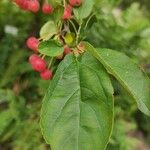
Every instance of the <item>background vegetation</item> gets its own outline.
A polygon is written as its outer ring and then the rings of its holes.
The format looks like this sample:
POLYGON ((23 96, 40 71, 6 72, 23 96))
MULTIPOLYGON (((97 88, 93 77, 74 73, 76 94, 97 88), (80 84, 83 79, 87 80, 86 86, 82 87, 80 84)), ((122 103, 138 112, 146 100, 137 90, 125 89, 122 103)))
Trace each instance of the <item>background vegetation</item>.
MULTIPOLYGON (((39 125, 39 118, 42 99, 50 81, 44 81, 39 78, 38 74, 34 73, 28 63, 28 56, 32 53, 25 47, 25 42, 28 36, 33 35, 38 35, 39 29, 42 25, 49 17, 46 17, 39 13, 35 15, 31 13, 22 11, 14 5, 8 0, 1 0, 0 3, 0 150, 44 150, 49 149, 42 137, 39 125)), ((145 70, 150 78, 150 8, 150 4, 149 0, 100 0, 100 5, 96 8, 99 13, 93 18, 94 24, 91 24, 90 30, 84 32, 88 33, 87 39, 97 47, 102 47, 114 49, 125 52, 129 56, 145 70)), ((122 89, 114 79, 113 82, 115 86, 115 124, 113 134, 109 144, 107 150, 150 150, 150 118, 144 115, 137 110, 136 104, 131 101, 129 96, 122 89)))

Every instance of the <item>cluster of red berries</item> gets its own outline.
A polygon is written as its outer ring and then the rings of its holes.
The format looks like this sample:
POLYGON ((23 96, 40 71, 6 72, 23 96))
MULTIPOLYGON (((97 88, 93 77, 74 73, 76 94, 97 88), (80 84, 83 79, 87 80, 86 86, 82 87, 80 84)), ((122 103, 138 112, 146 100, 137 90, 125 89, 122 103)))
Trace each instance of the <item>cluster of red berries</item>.
POLYGON ((46 61, 40 57, 36 54, 34 54, 29 57, 29 62, 32 66, 33 70, 34 70, 40 73, 41 78, 45 80, 48 80, 52 78, 52 71, 48 69, 46 65, 46 61))
MULTIPOLYGON (((29 57, 29 62, 32 66, 33 70, 34 70, 40 73, 41 78, 45 80, 48 80, 52 78, 52 71, 47 68, 46 61, 44 60, 45 59, 40 57, 36 54, 34 54, 29 57)), ((30 37, 27 41, 27 46, 36 53, 38 53, 38 50, 39 40, 34 37, 30 37)))
POLYGON ((81 3, 81 0, 69 0, 69 4, 66 4, 65 8, 64 9, 63 19, 66 20, 68 20, 72 18, 73 7, 77 7, 81 5, 82 1, 81 3))
MULTIPOLYGON (((41 78, 45 80, 49 80, 51 79, 53 75, 52 70, 49 69, 50 67, 51 66, 47 67, 47 63, 45 59, 44 60, 45 56, 40 57, 41 55, 42 54, 38 55, 39 52, 38 47, 40 43, 40 40, 34 37, 30 37, 27 41, 27 47, 33 51, 34 51, 34 55, 33 53, 29 58, 29 62, 34 70, 40 73, 41 78)), ((35 13, 39 11, 40 9, 40 4, 39 0, 13 0, 19 7, 25 10, 27 10, 31 11, 35 13)), ((69 0, 66 2, 65 0, 64 9, 64 13, 62 17, 63 20, 68 20, 72 18, 73 8, 73 7, 77 7, 81 5, 82 4, 82 0, 69 0)), ((43 5, 42 6, 42 12, 45 14, 51 14, 54 10, 53 6, 50 4, 45 0, 43 5)), ((65 53, 65 55, 66 55, 72 52, 72 48, 71 50, 70 47, 64 44, 64 53, 59 56, 56 57, 56 59, 63 59, 65 53)), ((81 45, 79 45, 80 49, 81 53, 83 49, 81 45)))
MULTIPOLYGON (((40 5, 39 0, 14 0, 14 1, 21 9, 28 10, 35 13, 39 11, 40 9, 40 5)), ((49 14, 53 12, 53 8, 52 5, 49 4, 45 2, 42 7, 42 12, 45 14, 49 14)))
MULTIPOLYGON (((21 8, 25 10, 27 10, 31 11, 35 13, 39 11, 40 9, 40 5, 39 0, 14 0, 15 3, 21 8)), ((66 20, 71 19, 72 15, 73 7, 75 7, 80 6, 82 2, 80 1, 82 0, 69 0, 69 4, 65 4, 65 6, 64 10, 63 19, 66 20)), ((52 13, 54 9, 52 5, 47 3, 48 2, 45 2, 42 7, 42 12, 45 14, 50 14, 52 13)))
MULTIPOLYGON (((39 56, 38 55, 38 46, 40 42, 37 38, 33 37, 30 37, 27 41, 26 43, 27 47, 36 53, 37 54, 32 54, 29 58, 29 62, 31 65, 33 69, 34 70, 40 73, 41 78, 45 80, 49 80, 51 79, 53 74, 52 75, 52 71, 48 68, 47 69, 47 64, 45 60, 39 56)), ((64 54, 67 55, 67 54, 71 53, 71 49, 66 45, 65 47, 64 45, 64 54)), ((62 59, 63 57, 63 53, 62 55, 57 57, 58 59, 62 59)))

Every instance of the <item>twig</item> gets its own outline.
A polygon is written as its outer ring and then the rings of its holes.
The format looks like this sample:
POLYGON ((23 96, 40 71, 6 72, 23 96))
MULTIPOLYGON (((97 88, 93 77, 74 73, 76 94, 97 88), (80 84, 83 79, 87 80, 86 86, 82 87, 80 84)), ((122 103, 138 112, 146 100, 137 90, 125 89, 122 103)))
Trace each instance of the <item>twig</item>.
POLYGON ((81 22, 79 26, 79 28, 77 33, 76 42, 76 46, 78 44, 79 40, 79 38, 81 30, 82 24, 84 22, 81 22))

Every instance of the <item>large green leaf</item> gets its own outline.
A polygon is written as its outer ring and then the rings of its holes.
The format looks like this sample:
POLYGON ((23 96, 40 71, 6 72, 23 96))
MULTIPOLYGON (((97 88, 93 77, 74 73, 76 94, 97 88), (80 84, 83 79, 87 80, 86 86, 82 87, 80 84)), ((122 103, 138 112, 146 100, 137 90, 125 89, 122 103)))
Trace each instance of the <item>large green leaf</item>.
POLYGON ((135 63, 133 63, 131 59, 122 53, 108 49, 96 49, 91 45, 88 43, 86 43, 86 47, 88 51, 100 61, 108 71, 110 73, 121 83, 123 87, 127 90, 134 100, 136 100, 138 107, 142 112, 148 115, 150 115, 150 83, 148 78, 147 77, 140 69, 135 63))
POLYGON ((51 145, 51 150, 104 150, 109 140, 112 128, 113 122, 113 89, 109 78, 107 73, 101 64, 92 56, 87 53, 86 52, 83 56, 77 59, 72 55, 65 57, 65 58, 59 67, 57 71, 45 97, 43 103, 41 115, 41 126, 42 132, 46 141, 51 145))

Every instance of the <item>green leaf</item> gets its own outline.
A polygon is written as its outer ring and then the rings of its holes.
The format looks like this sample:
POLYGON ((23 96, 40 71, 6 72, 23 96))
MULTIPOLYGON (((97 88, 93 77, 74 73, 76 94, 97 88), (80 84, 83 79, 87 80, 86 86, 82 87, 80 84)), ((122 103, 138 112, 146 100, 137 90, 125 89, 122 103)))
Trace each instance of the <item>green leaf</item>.
POLYGON ((49 3, 55 7, 56 6, 61 4, 62 0, 49 0, 49 3))
POLYGON ((47 93, 45 96, 43 103, 41 115, 41 128, 45 139, 51 146, 51 150, 101 150, 105 148, 109 140, 112 129, 113 121, 113 89, 109 78, 107 73, 103 67, 95 58, 91 56, 87 53, 77 59, 72 55, 65 57, 65 58, 59 67, 51 83, 47 93))
POLYGON ((50 41, 44 41, 39 44, 39 52, 42 54, 52 57, 58 56, 62 54, 63 52, 63 47, 59 45, 54 41, 52 40, 48 40, 50 41))
POLYGON ((44 24, 40 31, 40 37, 45 40, 46 40, 50 39, 53 35, 57 33, 57 28, 54 22, 52 21, 48 21, 48 22, 44 24))
POLYGON ((3 133, 10 124, 11 123, 13 119, 12 116, 11 111, 8 110, 0 112, 0 135, 1 137, 3 133))
POLYGON ((80 7, 74 8, 74 14, 77 19, 81 21, 83 19, 84 19, 89 16, 92 11, 94 4, 95 3, 94 0, 83 0, 82 5, 80 7))
POLYGON ((134 100, 136 100, 138 107, 142 112, 148 115, 150 115, 150 86, 149 88, 150 83, 148 78, 140 69, 135 63, 133 63, 131 59, 122 53, 113 50, 107 49, 96 49, 91 45, 89 43, 85 43, 86 45, 87 50, 101 62, 108 71, 111 74, 120 82, 123 87, 127 90, 134 100))

